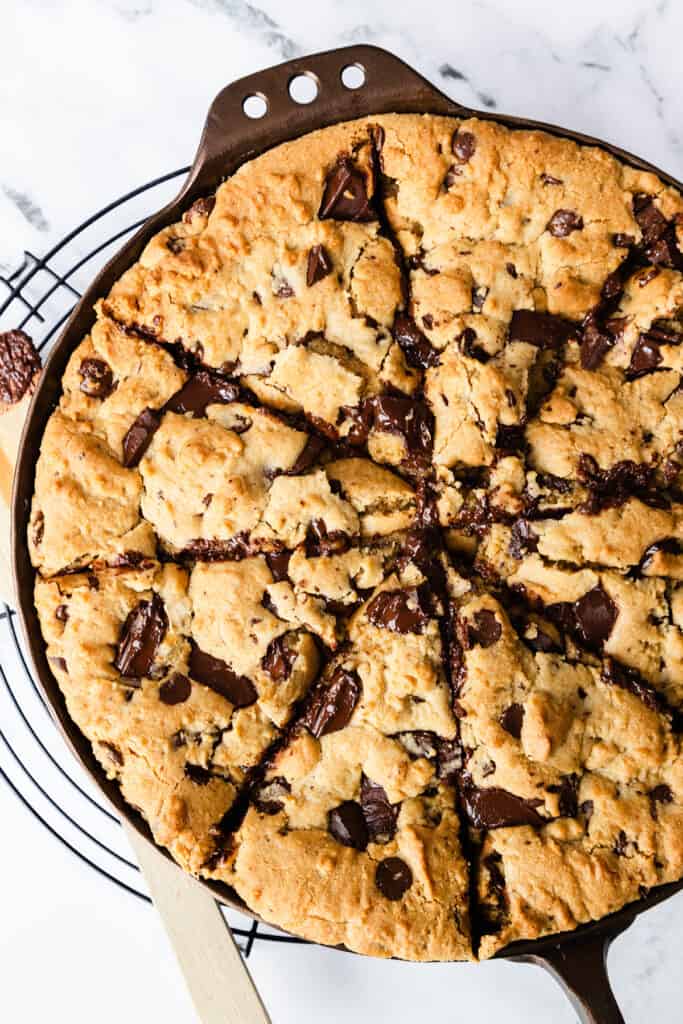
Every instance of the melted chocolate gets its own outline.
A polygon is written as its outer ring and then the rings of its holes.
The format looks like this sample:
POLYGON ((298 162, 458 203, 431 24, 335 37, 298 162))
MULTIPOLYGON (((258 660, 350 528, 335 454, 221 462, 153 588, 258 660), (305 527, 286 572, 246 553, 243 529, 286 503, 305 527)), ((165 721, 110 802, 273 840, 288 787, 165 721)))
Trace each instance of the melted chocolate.
POLYGON ((292 790, 289 783, 285 778, 279 776, 263 782, 256 790, 253 796, 253 802, 260 812, 270 816, 280 812, 284 807, 283 797, 292 790))
POLYGON ((366 174, 355 165, 349 156, 341 155, 328 173, 318 215, 320 219, 329 218, 359 222, 375 221, 376 215, 368 199, 366 174))
POLYGON ((510 341, 519 341, 534 345, 540 348, 548 348, 555 349, 560 347, 578 331, 576 325, 558 316, 529 310, 518 310, 512 313, 509 336, 510 341))
POLYGON ((205 685, 231 702, 234 706, 239 708, 248 706, 256 702, 258 695, 253 683, 246 677, 237 675, 226 662, 203 651, 194 644, 192 644, 189 662, 189 675, 195 680, 205 685))
POLYGON ((328 813, 328 830, 335 840, 341 844, 359 850, 364 851, 368 845, 369 835, 363 811, 359 803, 352 801, 346 801, 328 813))
POLYGON ((165 411, 181 414, 190 413, 195 417, 203 416, 209 404, 228 404, 237 400, 240 393, 238 385, 210 370, 199 370, 166 402, 165 411))
POLYGON ((186 675, 175 671, 169 678, 162 683, 159 689, 159 698, 163 703, 171 706, 183 703, 189 699, 192 689, 190 681, 186 675))
POLYGON ((0 334, 0 401, 7 404, 17 404, 31 387, 41 367, 40 357, 30 337, 22 330, 11 330, 0 334))
POLYGON ((565 209, 559 209, 552 215, 545 229, 553 236, 559 238, 566 237, 574 231, 582 230, 584 226, 582 217, 573 211, 565 209))
POLYGON ((583 640, 588 647, 598 650, 610 636, 618 615, 618 609, 600 584, 574 602, 574 612, 579 632, 583 640))
POLYGON ((123 451, 123 463, 126 468, 137 466, 148 448, 154 435, 161 423, 161 415, 151 408, 145 408, 138 416, 124 436, 122 443, 123 451))
POLYGON ((476 138, 473 133, 456 129, 453 135, 451 145, 451 150, 459 164, 465 164, 469 162, 476 150, 476 138))
POLYGON ((303 723, 316 738, 343 729, 349 722, 361 694, 361 684, 357 674, 340 666, 334 671, 328 685, 320 684, 314 691, 302 719, 303 723))
POLYGON ((486 609, 480 609, 474 613, 473 622, 468 623, 468 636, 470 645, 479 645, 484 648, 487 648, 499 640, 502 633, 502 628, 493 611, 486 609))
POLYGON ((376 627, 390 630, 397 633, 422 633, 429 620, 429 616, 422 607, 424 596, 417 587, 394 590, 388 590, 382 591, 373 598, 366 608, 366 616, 376 627))
POLYGON ((332 262, 324 246, 320 245, 315 245, 310 250, 308 255, 306 281, 308 287, 311 287, 330 273, 332 269, 332 262))
POLYGON ((87 358, 80 363, 79 373, 82 379, 79 389, 90 398, 105 399, 114 391, 113 373, 110 366, 101 359, 87 358))
POLYGON ((288 567, 292 552, 287 550, 283 550, 266 554, 266 561, 276 583, 288 579, 288 567))
POLYGON ((286 635, 281 635, 271 641, 262 660, 262 667, 275 682, 282 682, 289 678, 297 658, 297 653, 295 649, 289 646, 289 641, 286 635))
POLYGON ((127 617, 122 630, 113 664, 121 676, 139 678, 149 675, 155 656, 168 628, 168 621, 163 601, 155 592, 149 600, 140 601, 127 617))
POLYGON ((517 703, 513 703, 503 712, 500 718, 500 723, 503 728, 516 739, 520 739, 521 735, 524 716, 524 705, 517 703))
POLYGON ((464 810, 471 824, 476 828, 488 829, 523 825, 540 826, 546 821, 538 813, 535 808, 542 805, 543 801, 539 799, 526 800, 498 787, 478 788, 469 779, 461 788, 461 792, 464 810))
POLYGON ((387 842, 395 835, 399 805, 391 805, 383 787, 363 775, 361 783, 361 807, 371 842, 387 842))
POLYGON ((666 709, 665 700, 634 668, 625 665, 610 657, 605 660, 602 673, 602 679, 605 683, 617 686, 635 695, 651 710, 660 712, 666 709))
POLYGON ((401 348, 409 365, 415 368, 422 369, 438 365, 439 359, 439 353, 433 347, 427 337, 422 333, 413 319, 404 313, 398 313, 395 319, 392 332, 395 340, 401 348))

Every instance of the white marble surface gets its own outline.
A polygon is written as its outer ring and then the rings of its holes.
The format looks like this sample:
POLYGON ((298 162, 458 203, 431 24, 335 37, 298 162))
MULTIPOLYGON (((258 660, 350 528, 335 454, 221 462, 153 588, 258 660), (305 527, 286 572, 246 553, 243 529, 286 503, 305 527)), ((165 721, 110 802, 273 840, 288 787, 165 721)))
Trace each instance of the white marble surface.
MULTIPOLYGON (((468 104, 564 124, 612 140, 683 178, 683 96, 678 43, 683 31, 683 6, 675 1, 581 0, 551 5, 540 0, 474 2, 425 0, 416 5, 386 0, 332 0, 247 3, 242 0, 7 0, 0 8, 0 273, 18 265, 24 247, 40 254, 85 216, 132 187, 191 160, 208 102, 227 81, 289 57, 361 40, 390 48, 458 99, 468 104)), ((102 1024, 156 1020, 177 1024, 194 1018, 155 915, 89 872, 46 835, 0 783, 0 899, 0 953, 2 1018, 20 1024, 51 1018, 102 1024)), ((258 949, 250 962, 276 1022, 364 1022, 390 1018, 398 1023, 424 1019, 426 1008, 436 1019, 570 1024, 574 1015, 554 984, 537 969, 502 963, 473 967, 373 963, 316 949, 258 949)), ((680 1022, 683 990, 678 951, 683 943, 683 896, 642 917, 609 956, 613 980, 628 1022, 680 1022)))

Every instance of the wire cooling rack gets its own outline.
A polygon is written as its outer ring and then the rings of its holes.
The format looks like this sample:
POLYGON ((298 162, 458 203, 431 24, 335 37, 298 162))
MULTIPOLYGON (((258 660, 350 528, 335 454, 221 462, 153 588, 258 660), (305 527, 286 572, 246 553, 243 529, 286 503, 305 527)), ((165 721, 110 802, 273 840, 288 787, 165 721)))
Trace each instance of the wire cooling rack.
MULTIPOLYGON (((132 856, 118 819, 105 803, 99 791, 65 745, 54 724, 31 670, 14 610, 0 603, 0 777, 25 807, 54 838, 70 850, 84 865, 135 898, 151 902, 142 876, 132 856)), ((181 168, 141 186, 106 206, 75 228, 41 258, 26 250, 20 266, 7 277, 0 275, 0 331, 21 327, 31 336, 44 358, 86 286, 105 262, 148 217, 172 198, 190 168, 181 168)), ((256 941, 302 943, 299 939, 278 933, 233 911, 222 908, 245 956, 249 956, 256 941)))

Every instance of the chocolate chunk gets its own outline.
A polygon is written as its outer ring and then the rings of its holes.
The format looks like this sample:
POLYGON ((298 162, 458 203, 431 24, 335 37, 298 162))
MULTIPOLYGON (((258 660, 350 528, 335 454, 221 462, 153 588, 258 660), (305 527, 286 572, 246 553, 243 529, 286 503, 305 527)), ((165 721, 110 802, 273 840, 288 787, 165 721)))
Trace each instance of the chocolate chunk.
POLYGON ((583 218, 574 211, 564 209, 558 209, 552 216, 546 226, 546 230, 552 235, 559 238, 567 236, 574 231, 582 230, 584 226, 583 218))
POLYGON ((38 511, 33 519, 32 528, 32 539, 34 546, 38 547, 42 542, 44 534, 44 515, 42 511, 38 511))
MULTIPOLYGON (((630 362, 626 375, 629 380, 634 380, 656 369, 662 363, 662 357, 660 349, 661 340, 656 333, 647 332, 641 333, 633 350, 630 362)), ((665 343, 671 343, 668 337, 665 343)), ((681 341, 678 336, 676 342, 681 341)))
POLYGON ((540 348, 547 348, 556 349, 562 345, 578 331, 576 325, 556 315, 537 312, 530 310, 515 310, 512 315, 509 333, 510 341, 519 341, 534 345, 540 348))
POLYGON ((657 804, 668 804, 673 802, 673 793, 669 786, 665 784, 659 784, 651 790, 649 794, 651 815, 654 820, 658 819, 657 804))
POLYGON ((311 287, 330 273, 332 269, 332 262, 324 246, 320 245, 315 245, 310 250, 308 255, 306 281, 308 287, 311 287))
POLYGON ((614 344, 616 339, 612 334, 602 328, 595 312, 591 312, 586 317, 583 324, 581 336, 580 355, 581 364, 583 368, 591 371, 597 369, 610 349, 614 344))
POLYGON ((513 703, 503 712, 500 718, 500 723, 503 728, 516 739, 520 739, 522 729, 524 714, 524 705, 517 703, 513 703))
POLYGON ((401 859, 397 857, 389 857, 378 863, 375 874, 375 882, 378 889, 388 900, 395 901, 401 899, 404 894, 412 885, 413 877, 410 867, 401 859))
POLYGON ((310 435, 307 440, 301 452, 294 463, 285 475, 291 476, 303 474, 317 462, 319 457, 325 446, 325 442, 320 438, 315 435, 310 435))
POLYGON ((122 630, 113 665, 122 676, 140 678, 148 675, 159 647, 162 642, 168 627, 168 620, 162 599, 155 592, 150 599, 140 601, 128 615, 122 630))
POLYGON ((104 360, 93 358, 86 358, 80 364, 79 373, 82 378, 80 390, 90 398, 106 399, 114 390, 113 375, 111 368, 104 360))
POLYGON ((337 555, 346 552, 350 545, 350 537, 343 531, 328 531, 325 522, 321 519, 315 518, 308 525, 305 541, 305 549, 307 558, 337 555))
POLYGON ((276 583, 288 579, 288 567, 292 552, 285 550, 267 553, 266 556, 266 561, 276 583))
POLYGON ((533 552, 537 550, 539 538, 531 526, 528 520, 524 519, 519 519, 513 525, 511 531, 511 538, 509 548, 510 553, 514 558, 519 559, 523 558, 526 553, 533 552))
POLYGON ((669 554, 676 556, 683 554, 683 546, 680 541, 675 538, 665 538, 660 541, 654 543, 645 550, 638 567, 639 571, 644 572, 649 568, 656 554, 660 553, 669 554))
POLYGON ((497 428, 495 444, 496 448, 505 451, 515 452, 523 450, 526 444, 525 431, 525 426, 522 424, 514 424, 510 425, 498 423, 497 428))
POLYGON ((361 806, 369 837, 372 842, 387 842, 395 835, 399 806, 391 804, 383 787, 363 775, 361 782, 361 806))
POLYGON ((461 744, 458 739, 450 740, 439 738, 438 743, 436 766, 436 773, 438 778, 453 782, 458 772, 462 769, 463 761, 463 753, 461 744))
POLYGON ((375 221, 376 215, 368 199, 366 174, 354 164, 348 155, 340 155, 328 174, 318 215, 320 219, 329 218, 359 222, 375 221))
POLYGON ((197 785, 204 786, 211 782, 213 777, 210 771, 199 765, 187 762, 184 769, 185 776, 197 785))
POLYGON ((211 370, 199 370, 167 402, 163 410, 179 414, 191 413, 194 417, 203 416, 209 404, 228 404, 239 399, 239 386, 211 370))
POLYGON ((281 635, 272 640, 268 646, 266 653, 261 662, 263 668, 275 682, 282 682, 289 678, 297 658, 297 653, 295 649, 289 646, 289 641, 286 635, 281 635))
POLYGON ((425 404, 413 399, 386 395, 382 395, 373 400, 374 404, 374 425, 377 430, 400 435, 404 438, 409 454, 426 457, 432 452, 432 417, 425 404))
POLYGON ((273 815, 280 812, 284 807, 283 797, 292 790, 289 783, 285 778, 279 776, 264 782, 256 789, 253 797, 253 801, 259 811, 267 815, 273 815))
POLYGON ((615 247, 624 248, 628 248, 635 244, 635 238, 633 235, 624 233, 615 233, 612 238, 613 243, 615 247))
POLYGON ((68 674, 68 667, 65 658, 58 656, 50 656, 48 659, 54 666, 63 672, 68 674))
POLYGON ((628 839, 624 830, 620 830, 617 837, 613 851, 618 856, 624 856, 626 852, 628 844, 628 839))
POLYGON ((202 197, 196 200, 188 210, 183 214, 183 222, 190 224, 195 217, 208 217, 214 209, 216 201, 216 197, 212 195, 207 197, 202 197))
POLYGON ((591 800, 586 800, 581 803, 579 807, 580 812, 587 820, 587 824, 589 823, 592 816, 594 812, 594 802, 591 800))
POLYGON ((544 185, 548 185, 557 186, 563 184, 563 180, 548 174, 544 172, 540 176, 541 180, 544 185))
POLYGON ((228 700, 237 708, 246 707, 256 702, 258 695, 253 683, 246 677, 237 675, 226 662, 201 650, 196 644, 192 644, 189 662, 189 673, 192 678, 205 685, 228 700))
POLYGON ((146 559, 142 552, 133 550, 129 550, 115 555, 107 561, 107 565, 111 568, 145 568, 150 567, 154 562, 150 559, 146 559))
POLYGON ((328 830, 335 840, 345 846, 364 851, 368 845, 369 835, 363 811, 359 803, 349 800, 328 812, 328 830))
POLYGON ((591 514, 596 514, 605 509, 619 506, 633 496, 637 496, 646 503, 657 506, 661 501, 653 491, 655 467, 647 464, 637 464, 630 460, 624 460, 615 464, 608 470, 601 470, 595 458, 584 453, 579 459, 578 475, 581 482, 588 488, 589 497, 580 507, 580 511, 591 514))
POLYGON ((474 622, 468 624, 468 637, 471 645, 479 644, 482 648, 487 648, 500 639, 502 632, 502 628, 493 611, 486 609, 481 609, 474 613, 474 622))
POLYGON ((675 220, 669 221, 655 205, 653 197, 640 192, 633 197, 634 216, 642 232, 640 247, 648 261, 657 266, 662 265, 679 270, 683 269, 683 254, 678 247, 675 220))
POLYGON ((110 761, 117 767, 122 767, 124 763, 124 758, 119 748, 110 742, 100 740, 99 745, 106 753, 110 761))
POLYGON ((468 327, 464 329, 457 339, 463 352, 467 357, 475 359, 483 364, 487 363, 491 357, 489 353, 482 347, 476 344, 477 335, 473 328, 468 327))
POLYGON ((559 812, 561 817, 576 817, 578 814, 578 788, 579 780, 577 775, 573 774, 564 777, 559 785, 551 785, 547 787, 549 792, 559 794, 559 812))
POLYGON ((579 630, 585 643, 592 648, 600 648, 610 636, 618 615, 618 609, 601 585, 597 585, 574 603, 574 611, 579 630))
POLYGON ((409 365, 415 368, 426 368, 438 365, 439 359, 438 353, 433 347, 428 339, 420 330, 413 319, 406 314, 398 313, 395 319, 392 332, 394 338, 401 348, 409 365))
POLYGON ((68 607, 64 604, 60 604, 55 611, 55 616, 59 621, 64 622, 68 621, 69 616, 68 607))
POLYGON ((32 390, 34 381, 41 368, 40 357, 30 337, 22 330, 18 329, 0 333, 0 401, 7 404, 17 404, 28 391, 32 390))
POLYGON ((122 443, 123 451, 123 463, 126 468, 137 466, 148 448, 154 435, 161 423, 161 415, 151 408, 145 408, 138 416, 124 436, 122 443))
POLYGON ((190 697, 192 688, 190 681, 187 676, 179 672, 174 672, 167 680, 162 683, 159 689, 159 696, 161 701, 165 704, 173 706, 185 702, 190 697))
POLYGON ((316 738, 343 729, 349 722, 361 693, 361 683, 355 671, 349 671, 340 666, 335 669, 328 685, 320 684, 314 691, 305 713, 301 721, 316 738))
POLYGON ((498 787, 478 788, 470 780, 462 786, 461 791, 465 812, 471 824, 476 828, 493 828, 526 825, 539 826, 543 824, 545 819, 540 816, 535 808, 542 805, 542 800, 538 799, 526 800, 498 787))
POLYGON ((274 295, 278 298, 285 299, 293 297, 295 294, 294 290, 284 277, 278 276, 273 270, 272 277, 272 290, 274 295))
POLYGON ((468 163, 476 151, 476 136, 470 132, 457 129, 453 134, 451 146, 452 152, 460 164, 468 163))
POLYGON ((604 683, 615 685, 635 695, 652 711, 664 711, 666 707, 664 699, 634 668, 625 665, 610 657, 605 660, 601 677, 604 683))
POLYGON ((255 553, 249 541, 248 535, 242 532, 227 540, 220 540, 201 538, 197 538, 190 541, 183 550, 182 554, 198 561, 207 562, 226 561, 224 560, 238 561, 251 556, 255 553))
POLYGON ((390 630, 397 633, 412 633, 421 634, 429 620, 429 616, 423 608, 424 596, 417 587, 394 590, 386 590, 379 593, 371 600, 366 609, 366 616, 376 627, 390 630))

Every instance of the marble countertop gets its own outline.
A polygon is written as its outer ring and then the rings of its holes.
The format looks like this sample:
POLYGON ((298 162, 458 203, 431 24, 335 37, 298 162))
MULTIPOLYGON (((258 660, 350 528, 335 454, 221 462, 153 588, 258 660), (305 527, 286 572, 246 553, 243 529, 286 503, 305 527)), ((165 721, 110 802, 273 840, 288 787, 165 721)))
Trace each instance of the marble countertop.
MULTIPOLYGON (((42 254, 69 229, 119 194, 192 160, 208 104, 223 85, 245 74, 298 55, 356 42, 371 42, 394 51, 448 93, 469 106, 557 123, 612 141, 683 178, 683 96, 679 57, 673 42, 683 35, 683 6, 672 0, 580 0, 553 6, 545 0, 427 0, 403 5, 385 0, 320 0, 316 2, 221 0, 25 0, 4 13, 0 43, 0 275, 20 265, 24 248, 42 254)), ((0 781, 0 812, 7 841, 0 846, 2 1005, 13 1024, 67 1014, 74 1024, 153 1020, 182 1024, 194 1018, 157 919, 146 906, 126 897, 83 867, 41 830, 0 781), (36 877, 48 881, 37 892, 36 877)), ((437 1019, 534 1024, 570 1024, 576 1017, 556 985, 537 968, 500 963, 480 967, 369 962, 313 948, 272 949, 256 949, 249 963, 276 1022, 368 1022, 389 1017, 398 1024, 423 1018, 426 1006, 437 1019)), ((683 942, 683 895, 643 916, 612 948, 611 975, 627 1021, 679 1022, 683 984, 677 958, 683 942)))

